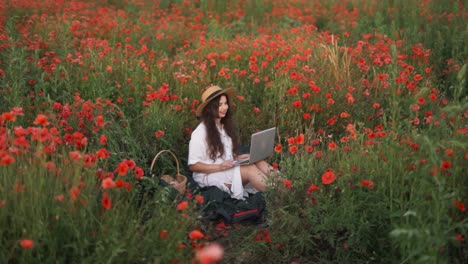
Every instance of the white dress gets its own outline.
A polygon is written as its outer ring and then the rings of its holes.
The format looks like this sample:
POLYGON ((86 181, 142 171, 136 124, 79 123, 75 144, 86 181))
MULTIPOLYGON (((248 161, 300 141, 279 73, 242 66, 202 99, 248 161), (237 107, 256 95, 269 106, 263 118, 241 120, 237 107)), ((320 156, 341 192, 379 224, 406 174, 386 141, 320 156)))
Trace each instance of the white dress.
MULTIPOLYGON (((249 184, 244 188, 241 177, 240 170, 240 166, 236 166, 227 170, 208 174, 197 172, 193 172, 193 179, 202 187, 211 186, 215 186, 224 191, 230 194, 232 198, 243 200, 248 194, 258 192, 249 184), (231 185, 230 189, 226 185, 231 185)), ((208 147, 206 139, 206 127, 202 121, 192 133, 189 145, 189 151, 188 164, 189 166, 199 162, 207 164, 220 164, 227 160, 233 160, 234 158, 232 148, 232 139, 227 134, 224 129, 219 129, 221 140, 224 146, 224 157, 219 157, 214 161, 208 156, 208 147)))

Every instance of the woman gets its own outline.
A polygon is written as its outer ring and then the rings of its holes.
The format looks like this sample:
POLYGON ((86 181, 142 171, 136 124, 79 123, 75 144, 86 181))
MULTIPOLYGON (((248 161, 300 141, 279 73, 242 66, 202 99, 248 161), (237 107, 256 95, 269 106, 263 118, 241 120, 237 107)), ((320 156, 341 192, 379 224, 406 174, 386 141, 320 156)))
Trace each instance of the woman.
POLYGON ((250 193, 254 193, 258 191, 265 192, 266 182, 266 177, 273 169, 268 163, 263 160, 251 165, 237 166, 233 166, 234 160, 248 158, 248 154, 238 155, 238 138, 235 132, 235 128, 229 102, 235 94, 235 90, 232 88, 222 90, 219 86, 211 86, 201 95, 202 102, 196 110, 197 117, 202 121, 192 133, 189 145, 189 151, 188 164, 190 169, 193 173, 193 178, 201 187, 210 186, 215 186, 226 192, 230 193, 232 198, 243 199, 250 193))

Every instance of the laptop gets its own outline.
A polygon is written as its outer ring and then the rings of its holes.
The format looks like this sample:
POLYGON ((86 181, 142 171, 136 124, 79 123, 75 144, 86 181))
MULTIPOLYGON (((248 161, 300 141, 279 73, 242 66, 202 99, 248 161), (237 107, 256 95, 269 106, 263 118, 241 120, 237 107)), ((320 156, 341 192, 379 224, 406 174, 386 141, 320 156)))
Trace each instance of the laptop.
POLYGON ((254 133, 251 137, 250 148, 250 155, 249 159, 239 160, 235 161, 233 165, 236 166, 253 164, 258 161, 264 159, 268 157, 273 153, 275 140, 276 130, 276 126, 259 132, 254 133))

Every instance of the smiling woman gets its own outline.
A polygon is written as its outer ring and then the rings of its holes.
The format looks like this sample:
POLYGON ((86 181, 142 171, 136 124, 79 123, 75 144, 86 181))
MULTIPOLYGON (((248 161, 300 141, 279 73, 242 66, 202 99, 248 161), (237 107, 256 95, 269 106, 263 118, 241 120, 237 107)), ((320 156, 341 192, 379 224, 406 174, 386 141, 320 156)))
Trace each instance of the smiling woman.
POLYGON ((265 191, 266 183, 266 178, 273 169, 270 165, 263 160, 251 165, 241 166, 234 166, 234 161, 240 159, 247 158, 248 154, 239 155, 238 150, 238 139, 232 117, 232 111, 230 107, 230 101, 235 93, 234 88, 224 89, 224 90, 217 86, 210 86, 202 95, 202 104, 197 108, 196 113, 201 120, 201 122, 193 132, 190 139, 189 150, 188 164, 193 173, 193 178, 201 187, 210 186, 215 186, 230 194, 232 198, 239 199, 243 199, 250 193, 254 193, 258 191, 265 191))

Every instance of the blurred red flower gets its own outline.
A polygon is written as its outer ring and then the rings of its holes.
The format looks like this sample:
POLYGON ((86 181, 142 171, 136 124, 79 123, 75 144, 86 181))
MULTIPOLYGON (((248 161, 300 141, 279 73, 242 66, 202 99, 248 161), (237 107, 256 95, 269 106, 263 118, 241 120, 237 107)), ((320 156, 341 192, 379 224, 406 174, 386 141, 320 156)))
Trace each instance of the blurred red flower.
POLYGON ((196 195, 195 198, 195 199, 199 204, 203 204, 204 202, 204 197, 200 195, 196 195))
POLYGON ((159 130, 155 132, 155 136, 156 138, 160 138, 165 135, 165 131, 161 130, 159 130))
POLYGON ((336 180, 336 177, 332 169, 328 169, 325 173, 323 173, 321 178, 322 182, 322 184, 327 185, 331 184, 332 183, 336 180))
POLYGON ((362 179, 360 183, 361 187, 364 187, 369 189, 373 189, 374 187, 374 182, 370 180, 368 180, 362 179))
POLYGON ((105 189, 113 188, 117 185, 116 184, 113 180, 112 178, 108 177, 104 179, 103 178, 101 185, 102 188, 105 189))
POLYGON ((201 264, 211 264, 215 263, 219 261, 223 258, 224 253, 224 249, 218 244, 217 243, 213 243, 204 247, 196 252, 196 258, 199 262, 201 264))
POLYGON ((283 181, 283 185, 288 188, 291 188, 292 186, 292 181, 288 179, 284 179, 283 181))
POLYGON ((276 153, 280 153, 282 150, 282 145, 281 144, 277 144, 274 149, 276 153))
POLYGON ((312 183, 307 190, 307 193, 311 193, 319 190, 321 189, 316 185, 313 183, 312 183))
POLYGON ((25 249, 30 249, 34 248, 35 244, 33 240, 29 239, 22 239, 20 242, 20 246, 25 249))
POLYGON ((292 154, 298 153, 297 152, 298 149, 296 145, 293 145, 289 147, 289 152, 292 154))
POLYGON ((109 195, 105 192, 103 194, 102 204, 105 209, 108 210, 110 209, 112 205, 111 202, 109 195))
POLYGON ((188 205, 189 205, 188 201, 184 201, 180 202, 177 206, 177 210, 181 211, 187 209, 188 205))
POLYGON ((46 115, 42 114, 38 114, 36 117, 35 121, 33 123, 34 125, 38 125, 45 126, 49 125, 49 123, 46 115))
POLYGON ((299 134, 299 135, 295 137, 295 143, 300 145, 304 144, 304 134, 300 133, 302 134, 299 134))
POLYGON ((160 230, 159 235, 159 236, 161 240, 165 240, 167 238, 169 234, 167 230, 164 229, 160 230))
POLYGON ((199 230, 194 230, 189 233, 189 238, 192 240, 200 239, 204 238, 204 234, 199 230))

